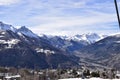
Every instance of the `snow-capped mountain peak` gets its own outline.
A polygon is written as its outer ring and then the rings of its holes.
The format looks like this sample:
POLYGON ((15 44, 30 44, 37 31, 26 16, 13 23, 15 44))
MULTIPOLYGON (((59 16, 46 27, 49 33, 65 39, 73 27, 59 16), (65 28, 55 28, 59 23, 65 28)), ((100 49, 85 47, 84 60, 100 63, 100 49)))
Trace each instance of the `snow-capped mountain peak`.
POLYGON ((30 37, 38 38, 39 37, 30 30, 24 26, 21 26, 21 28, 17 29, 11 25, 7 24, 4 23, 0 21, 0 30, 6 31, 9 30, 16 33, 16 32, 19 33, 23 34, 30 37))
POLYGON ((12 25, 6 24, 5 24, 2 22, 0 22, 0 30, 12 30, 10 31, 16 32, 16 27, 15 29, 12 25))
POLYGON ((30 30, 24 26, 20 26, 22 27, 16 30, 18 31, 16 32, 21 33, 25 35, 31 37, 37 38, 39 37, 30 30))
POLYGON ((17 30, 20 31, 26 31, 26 32, 30 31, 26 26, 22 26, 17 30))
MULTIPOLYGON (((90 44, 98 41, 108 36, 98 34, 96 33, 88 33, 86 34, 79 34, 72 36, 68 37, 64 37, 67 41, 68 40, 81 41, 85 41, 89 43, 90 44)), ((62 38, 63 38, 63 37, 62 37, 62 38)))
POLYGON ((89 43, 93 43, 102 39, 103 38, 102 35, 98 35, 97 33, 87 33, 89 34, 85 34, 82 36, 84 40, 85 37, 85 41, 86 39, 89 43))

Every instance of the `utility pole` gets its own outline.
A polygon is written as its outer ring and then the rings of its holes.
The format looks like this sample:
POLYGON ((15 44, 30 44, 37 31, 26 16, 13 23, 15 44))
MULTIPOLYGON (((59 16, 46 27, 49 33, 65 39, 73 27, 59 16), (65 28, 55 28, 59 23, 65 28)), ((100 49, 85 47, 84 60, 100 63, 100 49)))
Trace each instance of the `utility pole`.
POLYGON ((116 11, 118 20, 119 26, 120 29, 120 20, 118 7, 117 2, 118 1, 114 0, 116 11))

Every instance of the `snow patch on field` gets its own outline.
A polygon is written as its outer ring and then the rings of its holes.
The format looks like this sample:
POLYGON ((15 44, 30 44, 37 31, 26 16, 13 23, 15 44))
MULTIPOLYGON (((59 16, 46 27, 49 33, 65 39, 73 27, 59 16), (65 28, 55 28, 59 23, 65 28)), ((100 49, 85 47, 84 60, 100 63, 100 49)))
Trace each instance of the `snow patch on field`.
POLYGON ((108 79, 96 78, 85 79, 77 78, 70 78, 68 79, 58 79, 61 80, 120 80, 120 79, 108 79))
POLYGON ((0 40, 0 44, 7 44, 9 45, 5 48, 12 48, 12 45, 14 45, 20 42, 20 40, 16 39, 13 39, 9 40, 0 40))
POLYGON ((55 52, 50 50, 38 48, 34 49, 39 53, 45 53, 47 55, 51 54, 55 54, 55 52))

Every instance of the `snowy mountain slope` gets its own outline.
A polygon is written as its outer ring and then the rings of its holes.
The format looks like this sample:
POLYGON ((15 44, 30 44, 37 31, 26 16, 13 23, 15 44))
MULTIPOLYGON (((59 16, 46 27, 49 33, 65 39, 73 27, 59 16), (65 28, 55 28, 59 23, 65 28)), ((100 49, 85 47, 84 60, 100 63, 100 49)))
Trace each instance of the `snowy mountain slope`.
POLYGON ((38 35, 37 35, 30 30, 24 26, 20 27, 18 30, 17 28, 17 33, 21 33, 27 36, 31 37, 38 38, 38 35))
POLYGON ((3 23, 4 22, 0 22, 0 30, 10 30, 11 31, 19 33, 17 34, 21 34, 31 37, 38 38, 38 35, 37 35, 30 30, 24 26, 21 26, 21 27, 17 29, 11 25, 3 23))

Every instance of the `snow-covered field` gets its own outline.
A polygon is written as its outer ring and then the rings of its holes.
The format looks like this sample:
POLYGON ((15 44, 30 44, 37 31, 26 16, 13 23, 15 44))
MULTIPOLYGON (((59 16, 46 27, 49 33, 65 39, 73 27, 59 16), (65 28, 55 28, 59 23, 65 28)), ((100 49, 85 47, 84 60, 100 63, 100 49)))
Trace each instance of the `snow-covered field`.
POLYGON ((58 79, 61 80, 120 80, 120 79, 108 79, 96 78, 85 79, 77 78, 71 78, 69 79, 58 79))

